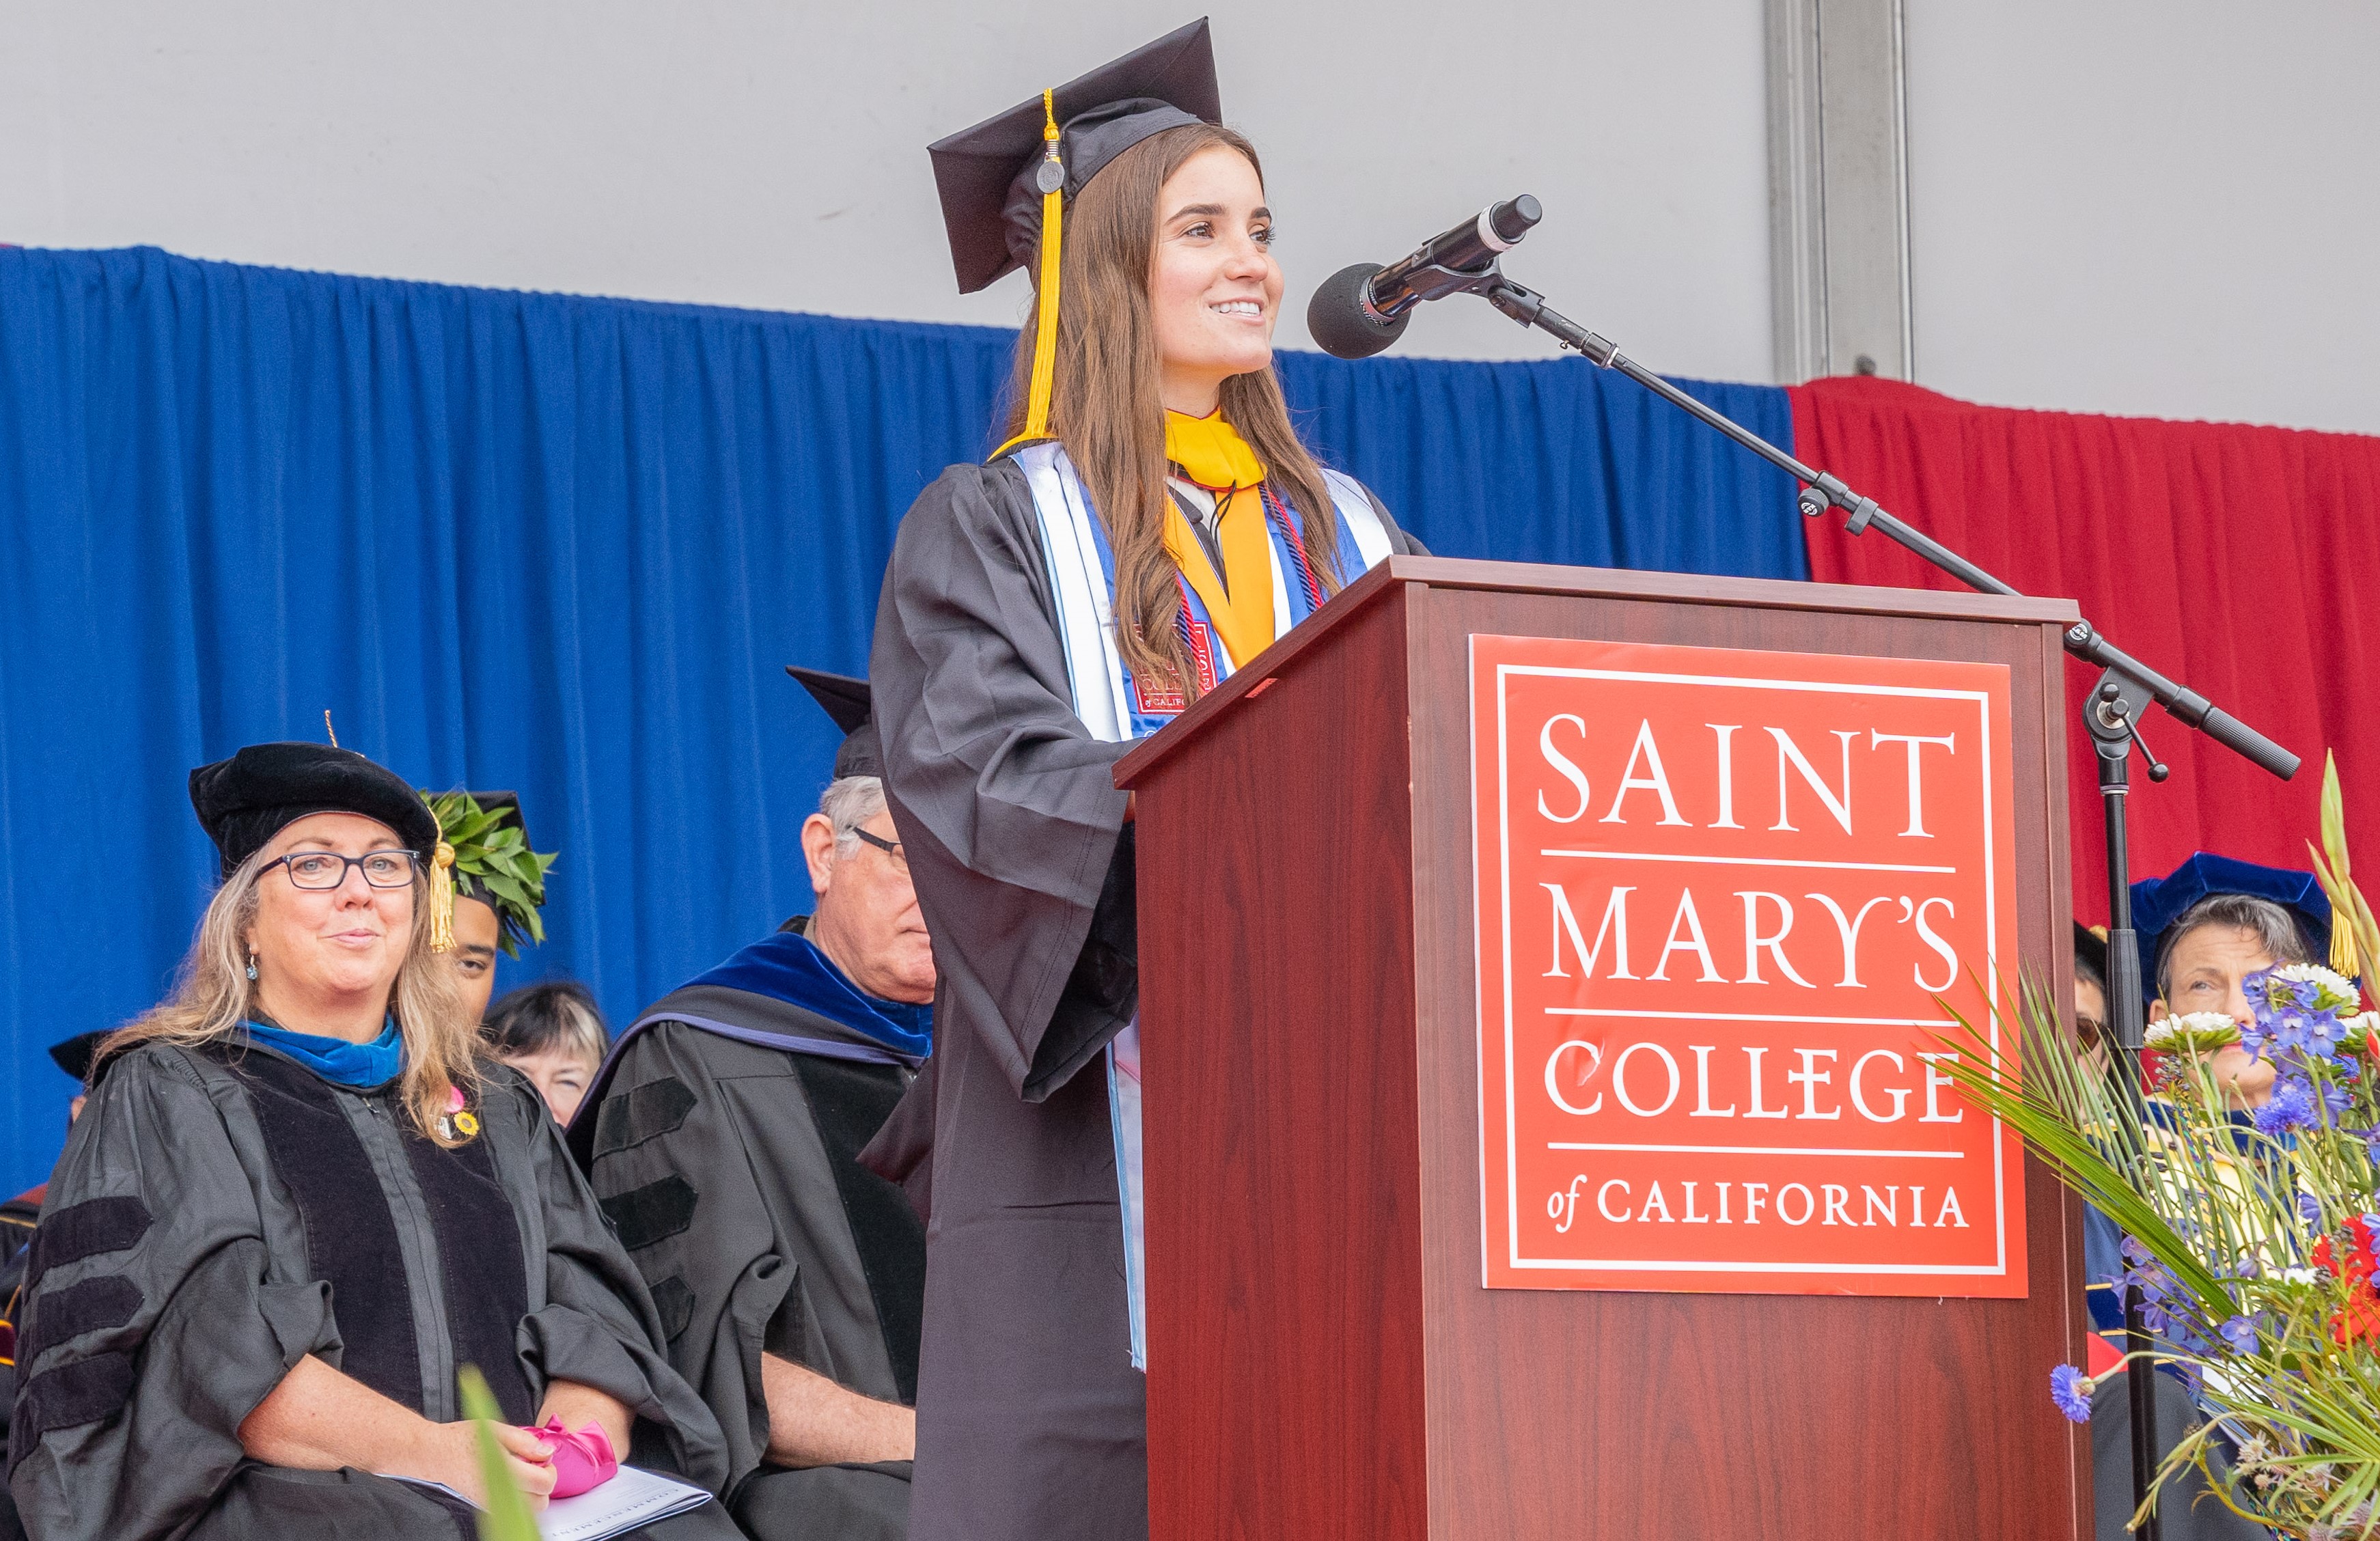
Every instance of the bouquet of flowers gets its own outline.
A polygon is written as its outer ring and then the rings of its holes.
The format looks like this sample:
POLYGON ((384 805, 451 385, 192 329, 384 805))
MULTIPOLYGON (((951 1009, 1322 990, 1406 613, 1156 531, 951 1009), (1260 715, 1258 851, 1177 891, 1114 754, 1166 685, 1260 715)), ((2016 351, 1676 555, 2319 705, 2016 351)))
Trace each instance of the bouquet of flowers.
MULTIPOLYGON (((2235 1451, 2237 1484, 2210 1478, 2210 1490, 2247 1517, 2291 1536, 2380 1537, 2380 1016, 2362 1009, 2355 960, 2380 956, 2380 929, 2350 877, 2336 765, 2326 767, 2317 875, 2334 904, 2333 967, 2286 964, 2250 977, 2251 1024, 2206 1013, 2154 1023, 2147 1040, 2161 1055, 2152 1095, 2135 1096, 2126 1075, 2094 1060, 2063 1030, 2058 1006, 2036 981, 2023 991, 2018 1035, 2022 1077, 1962 1019, 1959 1062, 1944 1064, 1972 1102, 2004 1121, 2127 1234, 2119 1289, 2136 1293, 2154 1347, 2143 1357, 2180 1372, 2208 1418, 2170 1451, 2157 1475, 2160 1486, 2192 1464, 2205 1472, 2218 1438, 2235 1451), (2252 1113, 2235 1110, 2209 1062, 2214 1050, 2236 1043, 2277 1069, 2274 1096, 2252 1113)), ((2089 1416, 2092 1381, 2073 1366, 2058 1367, 2050 1389, 2057 1408, 2079 1421, 2089 1416)))

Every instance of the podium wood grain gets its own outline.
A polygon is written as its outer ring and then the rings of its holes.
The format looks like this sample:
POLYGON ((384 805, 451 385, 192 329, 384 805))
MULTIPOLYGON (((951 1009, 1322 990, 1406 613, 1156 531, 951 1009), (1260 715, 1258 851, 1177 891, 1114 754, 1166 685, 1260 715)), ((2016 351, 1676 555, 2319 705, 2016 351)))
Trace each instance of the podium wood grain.
POLYGON ((2075 612, 2059 601, 1457 562, 1394 557, 1118 767, 1138 796, 1149 1347, 1150 1509, 1155 1538, 1348 1537, 1472 1541, 1566 1537, 2082 1537, 2091 1533, 2087 1438, 2048 1407, 2048 1367, 2081 1357, 2080 1209, 2036 1161, 2025 1164, 2030 1296, 2008 1301, 1482 1289, 1467 663, 1472 633, 2004 662, 2011 671, 2022 959, 2061 981, 2070 971, 2059 631, 2075 612))

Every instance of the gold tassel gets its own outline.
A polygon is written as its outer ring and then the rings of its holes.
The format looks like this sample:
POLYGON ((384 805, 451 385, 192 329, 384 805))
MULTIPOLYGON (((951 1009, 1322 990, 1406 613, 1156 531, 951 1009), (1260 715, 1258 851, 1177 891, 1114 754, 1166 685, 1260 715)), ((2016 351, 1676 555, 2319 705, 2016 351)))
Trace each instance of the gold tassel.
POLYGON ((1038 176, 1043 194, 1038 259, 1039 277, 1036 343, 1025 431, 999 447, 994 459, 1018 444, 1049 438, 1049 412, 1052 394, 1058 319, 1065 173, 1059 148, 1061 133, 1054 113, 1053 91, 1045 90, 1045 159, 1038 176))
POLYGON ((2350 979, 2359 977, 2361 971, 2351 918, 2339 914, 2334 904, 2329 953, 2330 967, 2336 972, 2350 979))
POLYGON ((451 872, 455 858, 454 846, 443 840, 436 846, 431 861, 430 882, 430 951, 442 953, 452 951, 455 945, 453 929, 454 887, 451 872))

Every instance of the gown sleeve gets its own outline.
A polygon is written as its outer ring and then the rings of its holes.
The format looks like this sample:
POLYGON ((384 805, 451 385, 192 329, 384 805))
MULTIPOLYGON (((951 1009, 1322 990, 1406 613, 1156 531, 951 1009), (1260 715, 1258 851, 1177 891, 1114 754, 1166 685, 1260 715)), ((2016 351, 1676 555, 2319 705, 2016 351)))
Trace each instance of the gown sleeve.
POLYGON ((1131 843, 1123 835, 1127 797, 1112 784, 1112 766, 1131 746, 1096 741, 1073 710, 1042 548, 1021 471, 1003 461, 990 467, 953 467, 921 495, 902 524, 880 598, 870 673, 891 806, 906 845, 950 1006, 977 1024, 1008 1082, 1025 1100, 1039 1102, 1063 1085, 1133 1018, 1138 989, 1133 950, 1131 843))
POLYGON ((243 1458, 237 1427, 303 1355, 320 1353, 335 1365, 339 1344, 324 1284, 289 1280, 273 1267, 252 1184, 264 1179, 244 1167, 205 1085, 179 1050, 153 1045, 130 1051, 109 1069, 70 1132, 32 1247, 19 1340, 20 1389, 10 1430, 10 1486, 29 1532, 48 1541, 141 1541, 176 1533, 201 1515, 243 1458))
POLYGON ((620 1400, 635 1418, 631 1461, 667 1469, 718 1494, 728 1477, 726 1446, 710 1409, 659 1347, 664 1341, 653 1299, 565 1147, 560 1131, 533 1088, 516 1077, 511 1094, 525 1103, 519 1114, 530 1123, 530 1164, 544 1215, 546 1304, 525 1318, 520 1327, 520 1351, 545 1380, 563 1379, 588 1385, 620 1400))

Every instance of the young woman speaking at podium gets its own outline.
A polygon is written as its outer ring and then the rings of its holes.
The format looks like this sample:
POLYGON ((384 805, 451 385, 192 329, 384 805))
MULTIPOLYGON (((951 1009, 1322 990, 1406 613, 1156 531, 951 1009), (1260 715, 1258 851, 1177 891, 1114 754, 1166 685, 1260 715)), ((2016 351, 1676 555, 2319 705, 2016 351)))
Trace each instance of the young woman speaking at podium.
POLYGON ((1113 762, 1380 559, 1419 549, 1359 483, 1318 467, 1293 431, 1270 360, 1283 286, 1257 153, 1221 118, 1207 25, 1202 20, 931 148, 960 287, 976 291, 1021 266, 1033 275, 1036 308, 1021 339, 1008 441, 989 464, 952 467, 922 494, 903 523, 881 597, 871 668, 891 802, 939 961, 931 1212, 912 1535, 923 1541, 1131 1537, 1148 1530, 1141 1297, 1135 936, 1135 893, 1129 802, 1111 779, 1113 762))

